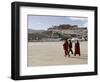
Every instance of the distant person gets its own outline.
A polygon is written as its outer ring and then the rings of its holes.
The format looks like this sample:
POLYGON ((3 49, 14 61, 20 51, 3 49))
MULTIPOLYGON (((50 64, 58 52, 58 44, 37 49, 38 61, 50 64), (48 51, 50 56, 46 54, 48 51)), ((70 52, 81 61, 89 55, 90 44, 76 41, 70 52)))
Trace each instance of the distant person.
POLYGON ((76 57, 76 54, 79 54, 80 57, 80 44, 78 40, 77 41, 75 44, 75 54, 74 54, 76 57))
POLYGON ((63 45, 65 55, 64 55, 66 58, 66 55, 70 56, 68 53, 68 42, 66 38, 65 41, 63 45))
POLYGON ((69 40, 69 52, 67 53, 70 53, 70 51, 73 55, 72 44, 71 40, 69 40))

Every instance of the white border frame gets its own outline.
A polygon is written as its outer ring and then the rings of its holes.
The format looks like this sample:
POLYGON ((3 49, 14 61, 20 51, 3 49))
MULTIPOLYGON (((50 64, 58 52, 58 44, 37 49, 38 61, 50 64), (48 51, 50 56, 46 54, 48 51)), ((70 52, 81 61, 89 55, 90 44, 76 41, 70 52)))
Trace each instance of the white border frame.
POLYGON ((70 73, 85 72, 94 72, 94 11, 90 10, 89 11, 87 10, 68 9, 64 9, 48 8, 32 7, 24 7, 24 6, 22 7, 21 5, 20 10, 20 74, 21 76, 26 75, 36 75, 51 74, 66 73, 70 73), (89 35, 88 40, 88 64, 80 65, 67 65, 55 66, 51 66, 35 67, 27 67, 27 16, 28 14, 39 15, 39 14, 42 15, 51 15, 66 16, 81 16, 88 17, 88 37, 89 35))

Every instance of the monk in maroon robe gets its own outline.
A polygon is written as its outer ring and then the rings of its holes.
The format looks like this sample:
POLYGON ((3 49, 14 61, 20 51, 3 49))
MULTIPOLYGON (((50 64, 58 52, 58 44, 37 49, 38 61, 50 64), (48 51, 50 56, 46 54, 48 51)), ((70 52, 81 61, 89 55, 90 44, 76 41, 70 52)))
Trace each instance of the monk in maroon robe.
POLYGON ((66 55, 70 56, 68 53, 68 42, 66 38, 64 45, 63 43, 63 47, 65 54, 64 56, 66 57, 66 55))
POLYGON ((80 45, 78 39, 77 42, 75 44, 75 54, 74 54, 76 57, 76 54, 79 54, 80 57, 80 45))

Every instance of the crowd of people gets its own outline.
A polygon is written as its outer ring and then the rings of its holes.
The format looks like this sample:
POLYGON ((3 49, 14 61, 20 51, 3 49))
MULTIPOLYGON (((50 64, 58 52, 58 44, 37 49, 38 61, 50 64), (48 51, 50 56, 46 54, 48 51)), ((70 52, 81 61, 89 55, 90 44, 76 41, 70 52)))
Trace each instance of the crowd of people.
POLYGON ((80 56, 80 44, 78 40, 76 42, 74 48, 75 46, 75 50, 74 51, 76 52, 73 52, 72 48, 73 46, 72 45, 72 41, 70 40, 65 39, 65 41, 63 45, 65 55, 64 55, 66 58, 67 54, 69 58, 70 56, 70 51, 72 55, 73 53, 75 57, 77 54, 80 56))

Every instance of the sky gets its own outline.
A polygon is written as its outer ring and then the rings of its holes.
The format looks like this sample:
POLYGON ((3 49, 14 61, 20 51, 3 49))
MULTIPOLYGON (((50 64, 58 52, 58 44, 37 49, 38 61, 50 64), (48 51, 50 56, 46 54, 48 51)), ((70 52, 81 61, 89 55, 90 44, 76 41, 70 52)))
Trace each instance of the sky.
POLYGON ((39 15, 28 15, 27 22, 28 20, 28 27, 29 29, 40 30, 46 30, 51 27, 57 25, 55 26, 59 26, 59 24, 65 24, 78 25, 80 27, 87 27, 88 22, 88 18, 86 17, 81 17, 67 16, 53 16, 39 15))

